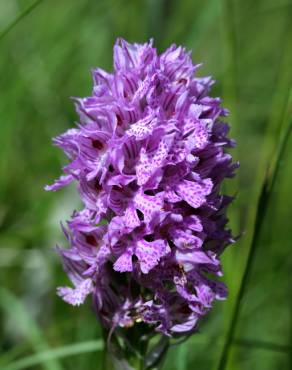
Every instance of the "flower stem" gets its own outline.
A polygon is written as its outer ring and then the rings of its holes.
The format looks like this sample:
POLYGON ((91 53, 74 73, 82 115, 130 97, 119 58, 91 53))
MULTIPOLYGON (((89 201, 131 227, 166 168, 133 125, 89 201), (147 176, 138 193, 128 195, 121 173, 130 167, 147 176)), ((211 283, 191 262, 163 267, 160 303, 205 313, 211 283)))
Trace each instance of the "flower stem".
POLYGON ((105 344, 104 349, 102 355, 102 370, 115 370, 113 361, 112 357, 107 348, 105 344))

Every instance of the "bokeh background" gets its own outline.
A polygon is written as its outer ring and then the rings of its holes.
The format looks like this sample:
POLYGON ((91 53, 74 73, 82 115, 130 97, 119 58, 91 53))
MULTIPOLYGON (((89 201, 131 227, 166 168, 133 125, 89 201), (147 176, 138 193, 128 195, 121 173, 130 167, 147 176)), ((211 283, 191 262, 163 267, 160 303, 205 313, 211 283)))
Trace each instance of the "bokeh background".
POLYGON ((74 186, 55 193, 44 193, 43 186, 59 176, 61 166, 66 163, 63 154, 51 145, 51 138, 73 126, 77 118, 70 96, 88 96, 91 92, 90 69, 97 66, 112 70, 112 47, 116 37, 121 36, 132 42, 143 42, 153 37, 159 51, 173 43, 181 44, 192 50, 194 62, 204 62, 199 75, 212 75, 217 81, 211 95, 222 97, 224 106, 230 109, 231 134, 239 143, 233 154, 242 163, 238 176, 225 185, 225 190, 238 198, 229 211, 230 223, 236 235, 242 234, 237 244, 227 249, 223 259, 226 280, 230 291, 229 299, 216 305, 207 319, 202 322, 200 332, 180 346, 171 348, 163 370, 217 370, 250 248, 259 198, 268 167, 274 163, 282 138, 286 138, 274 186, 264 210, 260 215, 262 228, 255 243, 244 296, 240 303, 240 308, 226 366, 226 370, 292 370, 292 297, 291 293, 292 183, 292 143, 285 129, 291 124, 292 108, 292 0, 77 0, 0 0, 0 276, 0 369, 92 370, 101 369, 101 353, 99 347, 100 329, 88 303, 80 308, 69 307, 55 295, 55 287, 68 281, 53 250, 54 245, 65 241, 58 225, 80 206, 74 186))

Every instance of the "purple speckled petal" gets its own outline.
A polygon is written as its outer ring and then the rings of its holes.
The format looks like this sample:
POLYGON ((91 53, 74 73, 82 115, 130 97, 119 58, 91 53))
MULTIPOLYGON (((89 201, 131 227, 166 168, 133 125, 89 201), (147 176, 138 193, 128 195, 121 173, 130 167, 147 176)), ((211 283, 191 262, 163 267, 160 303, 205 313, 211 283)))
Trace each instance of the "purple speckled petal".
POLYGON ((62 297, 64 301, 71 304, 75 306, 77 305, 78 306, 84 302, 86 298, 93 290, 93 283, 91 279, 86 279, 81 283, 74 288, 64 287, 59 287, 57 291, 58 295, 62 297))
POLYGON ((157 265, 160 259, 168 253, 170 252, 170 248, 166 242, 162 240, 156 240, 153 242, 149 242, 142 240, 137 243, 135 253, 140 263, 141 271, 146 274, 157 265))
POLYGON ((179 195, 190 205, 194 208, 198 208, 203 204, 204 204, 206 200, 206 196, 210 194, 211 193, 212 185, 212 181, 209 179, 207 179, 202 181, 202 183, 198 183, 186 180, 184 180, 179 184, 176 186, 176 190, 179 195))
POLYGON ((129 206, 126 210, 125 212, 124 219, 124 223, 126 227, 130 228, 134 228, 139 226, 140 225, 140 221, 135 208, 133 206, 129 206))
POLYGON ((114 264, 114 269, 115 271, 124 272, 131 272, 133 269, 132 257, 133 253, 130 248, 130 250, 128 250, 119 257, 114 264))
POLYGON ((150 222, 155 215, 157 213, 162 211, 164 202, 164 195, 163 193, 159 193, 153 196, 145 195, 142 191, 138 192, 134 198, 134 203, 135 207, 143 213, 145 223, 146 222, 150 222))
POLYGON ((205 264, 217 266, 220 265, 218 261, 214 256, 210 255, 210 253, 202 251, 186 251, 188 252, 177 250, 176 254, 176 258, 179 264, 183 265, 186 270, 190 270, 194 268, 195 266, 196 265, 201 264, 205 264))
POLYGON ((202 247, 203 242, 202 238, 199 237, 192 234, 191 230, 189 230, 185 231, 177 228, 174 228, 170 230, 170 235, 174 243, 178 248, 183 249, 198 249, 202 247))

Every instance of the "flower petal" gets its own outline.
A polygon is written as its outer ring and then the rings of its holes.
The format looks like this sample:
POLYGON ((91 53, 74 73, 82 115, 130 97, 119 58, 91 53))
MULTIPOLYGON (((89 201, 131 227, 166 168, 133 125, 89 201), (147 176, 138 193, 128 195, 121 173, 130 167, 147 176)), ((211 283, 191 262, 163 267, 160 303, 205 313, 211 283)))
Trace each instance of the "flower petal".
POLYGON ((63 300, 70 304, 75 306, 77 305, 78 306, 84 302, 86 298, 93 290, 94 289, 93 284, 91 279, 86 279, 78 285, 74 289, 69 287, 59 287, 57 290, 58 295, 63 298, 63 300))
POLYGON ((199 208, 206 200, 206 196, 210 194, 213 186, 212 183, 211 179, 205 179, 200 183, 187 180, 183 180, 181 183, 176 186, 176 190, 179 195, 190 205, 194 208, 199 208))
POLYGON ((140 265, 141 271, 146 274, 157 265, 160 259, 171 251, 167 243, 163 240, 156 240, 152 242, 148 242, 144 240, 142 240, 137 243, 135 253, 138 258, 140 265))

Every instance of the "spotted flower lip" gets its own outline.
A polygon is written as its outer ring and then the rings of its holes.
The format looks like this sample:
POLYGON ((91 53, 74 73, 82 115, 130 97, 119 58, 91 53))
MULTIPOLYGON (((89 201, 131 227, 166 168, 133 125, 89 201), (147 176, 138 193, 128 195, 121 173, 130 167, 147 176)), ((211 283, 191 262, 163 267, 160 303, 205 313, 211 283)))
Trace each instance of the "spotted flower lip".
POLYGON ((91 97, 73 99, 80 119, 77 126, 54 139, 54 143, 62 149, 70 161, 63 169, 64 173, 53 185, 49 185, 44 189, 55 191, 75 181, 84 207, 81 211, 75 211, 64 230, 70 249, 57 248, 73 287, 58 287, 58 294, 67 302, 73 305, 81 305, 88 295, 92 295, 95 310, 104 327, 113 330, 117 327, 128 327, 142 321, 167 336, 183 335, 196 331, 199 319, 209 311, 214 300, 224 299, 227 294, 226 287, 216 278, 222 275, 220 257, 226 246, 234 242, 230 231, 227 227, 226 208, 233 198, 221 194, 220 187, 223 180, 232 176, 239 163, 233 163, 231 155, 225 149, 234 147, 235 142, 227 136, 229 128, 224 121, 229 112, 221 106, 221 100, 207 95, 214 82, 211 77, 197 77, 196 73, 200 65, 193 64, 190 53, 180 46, 173 45, 159 56, 152 42, 141 44, 131 44, 119 38, 114 46, 114 72, 109 73, 99 69, 92 70, 94 87, 91 97))

